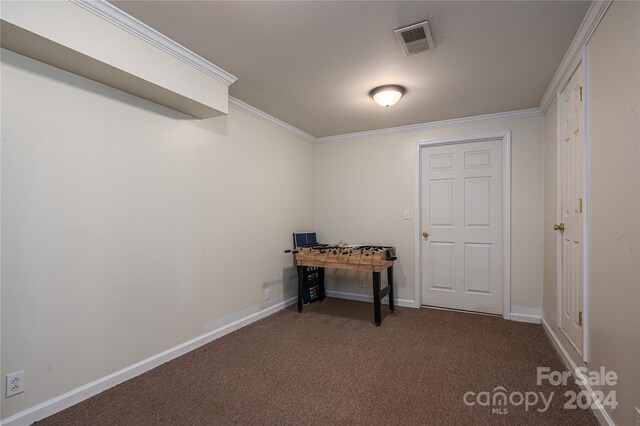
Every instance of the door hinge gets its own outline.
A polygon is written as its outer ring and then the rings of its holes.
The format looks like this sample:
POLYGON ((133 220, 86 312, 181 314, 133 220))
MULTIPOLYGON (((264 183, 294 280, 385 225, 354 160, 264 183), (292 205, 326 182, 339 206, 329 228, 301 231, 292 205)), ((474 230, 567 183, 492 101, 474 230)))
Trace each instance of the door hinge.
POLYGON ((581 85, 579 88, 579 101, 582 101, 583 99, 583 88, 581 85))
POLYGON ((579 311, 578 316, 578 325, 581 326, 583 325, 583 315, 582 311, 579 311))
POLYGON ((579 213, 582 213, 583 211, 583 199, 581 198, 579 198, 578 203, 578 207, 579 213))

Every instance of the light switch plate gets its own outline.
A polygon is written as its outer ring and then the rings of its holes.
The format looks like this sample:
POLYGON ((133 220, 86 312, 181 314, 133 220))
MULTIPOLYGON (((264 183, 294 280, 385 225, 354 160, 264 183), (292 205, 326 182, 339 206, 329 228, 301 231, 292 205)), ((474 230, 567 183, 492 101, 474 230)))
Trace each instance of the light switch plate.
POLYGON ((405 220, 409 220, 411 219, 410 210, 406 209, 405 208, 403 215, 403 219, 405 220))

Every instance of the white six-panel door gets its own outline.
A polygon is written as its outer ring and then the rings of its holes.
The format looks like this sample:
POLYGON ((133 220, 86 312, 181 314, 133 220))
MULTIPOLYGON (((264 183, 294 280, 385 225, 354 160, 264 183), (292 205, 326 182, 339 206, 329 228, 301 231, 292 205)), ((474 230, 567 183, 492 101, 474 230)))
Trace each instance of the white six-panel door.
POLYGON ((561 233, 561 255, 559 268, 561 272, 561 328, 580 354, 582 354, 583 343, 582 322, 583 300, 583 260, 584 256, 583 233, 583 190, 584 186, 583 177, 583 111, 582 88, 582 69, 579 65, 560 95, 562 109, 561 122, 561 187, 561 218, 562 226, 558 229, 561 233))
POLYGON ((493 140, 421 148, 421 207, 423 232, 429 236, 422 236, 422 304, 426 305, 497 314, 503 314, 502 189, 502 140, 493 140))

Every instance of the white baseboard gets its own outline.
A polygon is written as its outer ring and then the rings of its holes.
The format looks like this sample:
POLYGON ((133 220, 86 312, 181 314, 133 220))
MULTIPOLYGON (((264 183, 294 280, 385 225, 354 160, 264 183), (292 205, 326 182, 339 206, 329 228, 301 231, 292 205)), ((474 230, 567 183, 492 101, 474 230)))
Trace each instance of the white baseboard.
MULTIPOLYGON (((373 297, 372 295, 353 293, 338 291, 330 290, 326 290, 326 295, 330 297, 349 300, 359 301, 373 303, 373 297)), ((415 304, 413 300, 399 299, 395 299, 395 305, 397 306, 415 308, 415 304)), ((386 296, 383 300, 387 299, 386 296)))
POLYGON ((510 320, 518 322, 532 323, 536 324, 540 324, 541 322, 541 316, 539 315, 521 314, 511 313, 510 316, 510 320))
POLYGON ((0 426, 18 426, 29 425, 44 418, 52 415, 121 383, 128 380, 219 338, 296 303, 298 297, 293 297, 261 310, 259 306, 253 308, 254 312, 240 319, 231 322, 218 328, 139 362, 44 402, 0 421, 0 426))
POLYGON ((516 305, 511 305, 511 311, 508 319, 513 321, 529 323, 540 324, 541 322, 542 314, 541 309, 532 308, 516 305))
POLYGON ((542 318, 542 324, 544 329, 549 336, 554 346, 568 369, 574 374, 579 375, 582 380, 580 380, 579 387, 589 393, 592 401, 595 401, 595 408, 591 408, 599 422, 604 426, 616 426, 613 420, 609 415, 605 408, 598 402, 598 398, 595 396, 594 391, 588 383, 585 377, 577 370, 578 366, 571 357, 554 331, 545 320, 546 319, 542 318))

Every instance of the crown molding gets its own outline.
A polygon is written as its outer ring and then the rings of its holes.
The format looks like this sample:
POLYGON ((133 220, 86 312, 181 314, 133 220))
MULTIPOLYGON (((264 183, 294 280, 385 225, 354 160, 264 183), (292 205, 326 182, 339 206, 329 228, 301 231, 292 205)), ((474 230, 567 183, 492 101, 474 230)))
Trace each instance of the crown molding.
POLYGON ((540 104, 540 110, 545 113, 555 97, 557 92, 565 85, 573 72, 582 58, 582 49, 587 44, 612 2, 612 0, 593 0, 572 42, 545 93, 540 104))
MULTIPOLYGON (((580 61, 582 49, 588 42, 613 0, 593 0, 571 44, 544 95, 538 108, 426 123, 376 130, 344 134, 317 138, 235 98, 229 97, 229 105, 308 141, 316 143, 323 143, 360 137, 412 131, 435 127, 460 124, 493 119, 523 118, 543 114, 547 110, 555 96, 580 61)), ((68 0, 72 3, 109 22, 227 85, 233 84, 238 78, 217 66, 123 11, 105 0, 68 0)))
POLYGON ((246 113, 250 115, 274 126, 309 142, 315 143, 317 138, 293 126, 262 111, 236 98, 229 96, 229 106, 246 113))
POLYGON ((119 27, 120 28, 158 48, 187 64, 220 81, 228 86, 234 83, 237 79, 236 77, 217 66, 176 42, 152 28, 113 5, 104 0, 68 0, 72 3, 119 27))
POLYGON ((462 125, 477 122, 503 119, 501 120, 542 116, 542 111, 538 108, 527 109, 498 113, 446 120, 411 125, 375 130, 359 132, 316 138, 316 143, 326 143, 343 140, 365 137, 370 137, 390 134, 403 133, 439 127, 458 125, 462 125))
POLYGON ((309 142, 318 144, 363 137, 370 137, 387 134, 401 133, 431 128, 465 124, 491 120, 501 120, 535 117, 541 117, 543 114, 539 108, 535 108, 512 111, 476 116, 410 125, 390 128, 329 136, 317 138, 240 100, 229 95, 229 106, 241 111, 294 135, 309 142))

